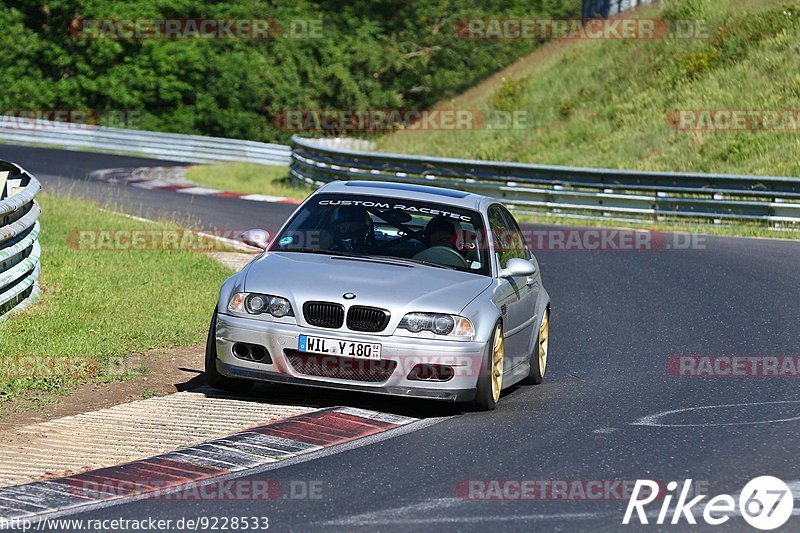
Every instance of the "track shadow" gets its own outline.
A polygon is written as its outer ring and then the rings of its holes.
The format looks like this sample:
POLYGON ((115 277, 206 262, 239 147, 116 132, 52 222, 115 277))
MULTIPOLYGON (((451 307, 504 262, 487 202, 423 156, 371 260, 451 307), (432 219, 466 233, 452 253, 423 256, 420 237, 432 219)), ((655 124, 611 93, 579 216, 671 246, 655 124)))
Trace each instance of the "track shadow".
POLYGON ((448 417, 471 411, 467 404, 391 396, 362 392, 341 391, 286 384, 258 383, 249 393, 235 394, 217 390, 207 385, 204 374, 199 374, 186 382, 175 384, 178 391, 193 391, 202 393, 209 397, 231 398, 249 402, 269 403, 280 405, 295 405, 315 408, 336 407, 347 406, 418 418, 448 417))
POLYGON ((205 375, 202 371, 190 368, 180 367, 179 370, 183 372, 192 373, 197 375, 186 381, 173 384, 178 392, 190 391, 205 386, 206 382, 205 375))

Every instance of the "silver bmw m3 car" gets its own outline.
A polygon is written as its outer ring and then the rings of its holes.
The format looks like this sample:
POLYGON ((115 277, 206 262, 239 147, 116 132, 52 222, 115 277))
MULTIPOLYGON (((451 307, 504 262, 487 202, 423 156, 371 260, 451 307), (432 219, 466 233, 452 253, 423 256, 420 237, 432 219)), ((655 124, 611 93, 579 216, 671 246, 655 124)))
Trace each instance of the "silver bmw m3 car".
POLYGON ((302 203, 273 239, 262 230, 246 231, 244 241, 265 251, 222 285, 208 335, 205 364, 208 383, 227 391, 246 391, 257 381, 275 382, 441 400, 472 402, 477 409, 494 409, 503 389, 519 382, 541 384, 547 368, 551 300, 543 285, 539 266, 512 214, 496 200, 458 190, 385 182, 349 181, 326 184, 302 203))

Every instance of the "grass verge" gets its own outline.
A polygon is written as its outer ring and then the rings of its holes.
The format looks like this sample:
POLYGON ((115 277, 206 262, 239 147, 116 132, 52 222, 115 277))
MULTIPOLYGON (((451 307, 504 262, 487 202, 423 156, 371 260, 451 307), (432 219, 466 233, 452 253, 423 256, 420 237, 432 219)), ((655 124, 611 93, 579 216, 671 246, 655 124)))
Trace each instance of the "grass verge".
POLYGON ((290 179, 288 167, 282 166, 271 166, 248 163, 222 163, 218 164, 193 166, 187 171, 187 179, 195 184, 227 191, 249 194, 257 194, 292 198, 303 200, 314 190, 310 187, 304 186, 290 179))
POLYGON ((796 111, 800 90, 800 2, 792 0, 672 0, 655 7, 639 10, 627 15, 678 21, 696 21, 708 30, 708 38, 685 39, 560 41, 548 44, 502 72, 460 96, 440 103, 440 109, 477 109, 485 113, 521 113, 524 118, 507 127, 455 131, 409 130, 393 133, 379 140, 379 149, 390 152, 560 165, 662 171, 686 171, 781 176, 800 176, 800 129, 779 130, 766 128, 745 131, 681 130, 672 125, 676 110, 796 111))
POLYGON ((129 250, 80 250, 75 241, 75 232, 82 230, 176 230, 178 225, 166 223, 145 223, 101 210, 96 204, 80 199, 43 194, 38 197, 43 210, 41 240, 43 265, 41 278, 42 296, 38 304, 13 318, 0 328, 0 393, 0 404, 27 391, 57 392, 82 379, 112 380, 140 374, 144 369, 127 367, 121 362, 126 355, 163 347, 196 345, 203 342, 220 283, 231 273, 207 255, 197 251, 129 250))

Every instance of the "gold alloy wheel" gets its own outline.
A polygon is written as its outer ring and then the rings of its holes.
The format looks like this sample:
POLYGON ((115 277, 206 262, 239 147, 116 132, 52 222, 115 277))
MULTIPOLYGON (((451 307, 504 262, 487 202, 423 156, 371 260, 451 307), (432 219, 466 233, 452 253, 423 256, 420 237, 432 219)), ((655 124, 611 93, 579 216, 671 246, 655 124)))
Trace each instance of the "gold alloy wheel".
POLYGON ((502 327, 498 324, 495 330, 494 337, 492 360, 491 382, 493 402, 497 403, 500 396, 502 385, 502 378, 504 366, 504 342, 502 332, 502 327))
POLYGON ((549 323, 549 312, 546 312, 540 327, 538 349, 538 357, 540 377, 544 377, 546 370, 548 351, 549 323))

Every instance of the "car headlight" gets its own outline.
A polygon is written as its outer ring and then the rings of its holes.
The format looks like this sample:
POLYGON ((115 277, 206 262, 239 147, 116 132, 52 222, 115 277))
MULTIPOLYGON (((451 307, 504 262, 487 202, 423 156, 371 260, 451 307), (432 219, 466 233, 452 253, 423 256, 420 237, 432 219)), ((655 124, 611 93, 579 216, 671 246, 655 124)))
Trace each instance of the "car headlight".
POLYGON ((463 337, 470 337, 474 335, 475 331, 473 326, 469 319, 460 316, 454 315, 431 313, 422 313, 417 312, 406 314, 397 327, 413 333, 419 333, 423 331, 428 331, 437 335, 463 337))
POLYGON ((278 318, 286 316, 295 316, 290 303, 287 299, 278 296, 253 293, 234 293, 229 301, 228 310, 234 312, 244 313, 256 315, 266 313, 278 318))

